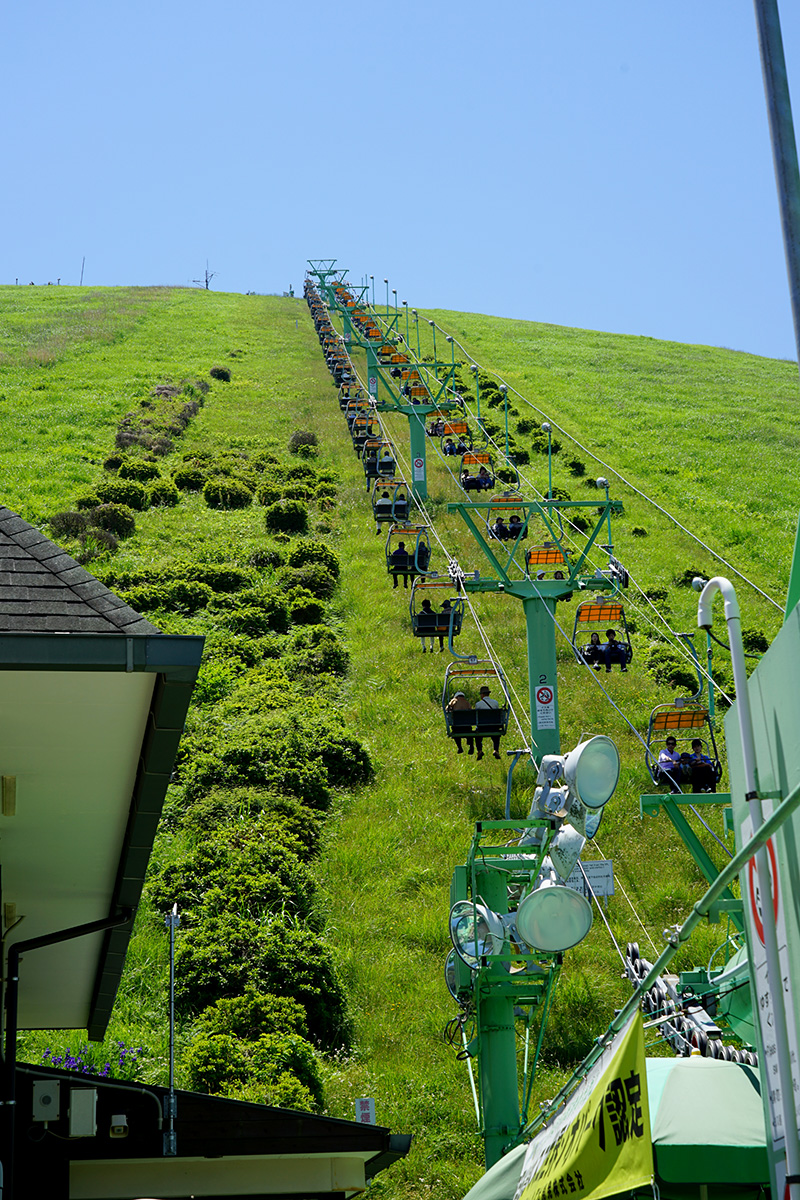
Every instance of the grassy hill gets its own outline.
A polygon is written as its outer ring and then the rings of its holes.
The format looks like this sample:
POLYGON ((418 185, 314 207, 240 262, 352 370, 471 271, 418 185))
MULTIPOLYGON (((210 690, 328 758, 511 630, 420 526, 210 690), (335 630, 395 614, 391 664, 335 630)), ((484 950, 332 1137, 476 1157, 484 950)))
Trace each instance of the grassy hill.
MULTIPOLYGON (((154 388, 211 382, 211 390, 157 465, 162 477, 207 455, 249 477, 260 454, 291 463, 286 447, 295 430, 312 430, 319 438, 318 491, 306 498, 312 536, 333 548, 342 566, 338 589, 325 605, 322 623, 350 655, 347 675, 318 677, 303 663, 302 624, 258 637, 258 662, 235 670, 219 647, 230 644, 231 610, 228 601, 194 609, 146 608, 162 629, 206 632, 212 649, 189 734, 205 754, 212 727, 224 738, 280 702, 340 715, 372 757, 375 780, 352 791, 333 785, 318 852, 306 860, 316 882, 311 909, 294 924, 315 930, 343 981, 352 1036, 345 1048, 318 1056, 328 1112, 349 1118, 356 1097, 375 1096, 379 1122, 415 1136, 413 1152, 374 1185, 381 1193, 441 1197, 460 1196, 480 1173, 481 1155, 466 1072, 440 1034, 453 1009, 443 981, 450 874, 464 855, 475 819, 501 815, 505 796, 505 763, 456 757, 444 734, 439 697, 446 656, 422 656, 408 632, 407 593, 390 589, 362 477, 303 301, 176 290, 0 288, 3 502, 41 526, 103 482, 120 423, 132 411, 149 418, 154 388), (222 364, 231 371, 230 383, 209 379, 210 368, 222 364)), ((560 430, 553 482, 577 499, 593 495, 585 481, 603 473, 626 509, 614 522, 615 551, 634 577, 627 608, 635 624, 633 670, 611 676, 608 688, 630 726, 574 661, 564 637, 558 641, 562 746, 599 731, 614 737, 623 757, 622 777, 593 852, 613 859, 618 890, 607 915, 617 941, 662 947, 661 929, 683 918, 702 887, 701 877, 663 820, 639 821, 638 794, 648 785, 640 744, 629 726, 644 730, 650 710, 674 691, 658 679, 653 646, 695 626, 696 595, 682 583, 688 574, 731 573, 650 499, 783 604, 799 503, 796 366, 728 352, 459 313, 424 313, 453 334, 488 375, 495 371, 523 397, 510 393, 512 435, 519 446, 533 446, 533 425, 546 417, 560 430)), ((211 509, 199 492, 181 491, 178 504, 137 511, 135 531, 108 560, 90 541, 88 567, 117 585, 196 562, 233 564, 250 575, 251 608, 268 590, 287 586, 270 554, 286 557, 297 540, 267 535, 264 506, 211 509)), ((617 952, 599 921, 585 942, 567 955, 532 1102, 549 1096, 625 995, 617 952)), ((142 1079, 164 1081, 166 941, 155 888, 142 910, 108 1042, 93 1053, 98 1063, 122 1042, 126 1069, 142 1079)), ((204 789, 190 761, 171 799, 152 868, 156 882, 211 837, 239 838, 242 789, 204 789)), ((524 623, 514 600, 494 596, 474 602, 514 689, 527 696, 524 623)), ((471 540, 444 507, 458 495, 447 471, 431 457, 429 508, 440 536, 466 570, 482 566, 471 540)), ((782 617, 774 603, 735 576, 746 626, 772 637, 782 617)), ((190 1011, 180 1025, 179 1083, 186 1083, 191 1046, 203 1032, 201 1019, 190 1011)), ((725 934, 713 927, 698 934, 679 964, 705 963, 725 934)), ((533 491, 546 488, 547 460, 532 449, 524 473, 533 491)), ((532 779, 518 771, 514 811, 525 810, 532 779)), ((404 420, 391 419, 388 428, 407 457, 404 420)), ((53 1042, 28 1034, 27 1053, 34 1058, 53 1042)), ((475 628, 466 621, 461 650, 478 649, 475 628)), ((421 352, 432 353, 429 325, 420 323, 421 352)), ((233 893, 216 901, 228 910, 239 902, 233 893)), ((570 605, 558 619, 571 631, 570 605)), ((722 851, 705 835, 712 857, 722 851)))

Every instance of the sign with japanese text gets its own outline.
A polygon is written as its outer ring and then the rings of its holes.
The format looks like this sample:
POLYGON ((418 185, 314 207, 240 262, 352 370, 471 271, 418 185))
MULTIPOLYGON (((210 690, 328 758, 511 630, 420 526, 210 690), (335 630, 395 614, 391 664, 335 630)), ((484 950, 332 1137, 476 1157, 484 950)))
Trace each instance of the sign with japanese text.
POLYGON ((375 1102, 374 1098, 360 1098, 355 1101, 356 1121, 360 1123, 368 1124, 372 1125, 376 1124, 375 1102))
POLYGON ((638 1012, 610 1047, 605 1050, 566 1105, 545 1130, 533 1139, 528 1148, 515 1200, 557 1200, 560 1196, 578 1200, 595 1200, 649 1185, 653 1176, 653 1159, 647 1091, 643 1027, 638 1012))
POLYGON ((555 697, 553 689, 548 686, 539 686, 536 690, 536 721, 537 729, 556 729, 555 706, 555 697))

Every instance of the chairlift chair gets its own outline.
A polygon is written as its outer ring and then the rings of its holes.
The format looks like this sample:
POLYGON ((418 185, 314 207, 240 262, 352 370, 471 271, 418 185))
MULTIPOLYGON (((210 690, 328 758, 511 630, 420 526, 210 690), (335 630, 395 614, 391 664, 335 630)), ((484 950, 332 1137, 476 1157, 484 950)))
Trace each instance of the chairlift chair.
POLYGON ((448 638, 457 636, 461 631, 465 607, 464 598, 456 593, 451 580, 419 577, 414 580, 410 601, 410 611, 413 637, 435 637, 448 638), (445 599, 450 601, 450 611, 435 611, 428 613, 422 607, 424 600, 429 600, 434 611, 445 599))
POLYGON ((448 664, 443 685, 442 702, 447 736, 462 738, 501 736, 507 734, 510 711, 510 702, 506 680, 500 666, 488 661, 481 661, 465 666, 458 662, 448 664), (482 684, 496 685, 494 699, 498 701, 499 709, 483 709, 475 707, 482 684), (450 710, 449 705, 459 691, 464 692, 470 703, 470 708, 450 710))
POLYGON ((380 477, 374 482, 371 498, 372 509, 374 518, 377 524, 388 522, 395 524, 408 521, 409 512, 409 489, 405 480, 401 478, 394 478, 388 479, 380 477))
POLYGON ((559 542, 545 542, 540 545, 532 547, 525 552, 526 575, 530 578, 543 576, 545 572, 555 572, 560 570, 567 576, 571 569, 567 552, 559 542))
POLYGON ((458 446, 465 446, 467 451, 473 449, 473 437, 468 422, 463 420, 446 419, 443 432, 440 437, 440 447, 443 454, 447 454, 446 445, 447 440, 451 439, 456 448, 452 453, 463 454, 465 450, 459 450, 458 446))
MULTIPOLYGON (((524 541, 528 536, 528 526, 527 521, 523 523, 520 513, 525 502, 521 495, 515 492, 505 492, 499 495, 492 496, 489 509, 486 514, 486 524, 488 536, 493 539, 497 538, 494 528, 498 517, 502 517, 507 526, 513 516, 517 515, 522 532, 521 537, 524 541)), ((509 528, 509 540, 514 542, 520 537, 519 528, 513 536, 509 528)))
POLYGON ((495 485, 495 475, 491 456, 487 450, 469 450, 461 456, 461 463, 459 475, 461 485, 465 491, 476 490, 487 490, 495 485), (486 476, 482 477, 480 473, 481 469, 486 470, 486 476))
POLYGON ((623 605, 620 601, 610 598, 597 597, 594 601, 585 601, 578 605, 575 615, 572 639, 572 644, 577 654, 582 655, 580 642, 587 643, 592 632, 612 627, 621 634, 618 639, 625 651, 625 666, 629 665, 633 657, 633 651, 623 605))
POLYGON ((345 411, 352 400, 364 399, 360 385, 356 383, 345 383, 340 386, 339 397, 340 408, 345 411))
POLYGON ((366 448, 369 443, 382 441, 382 430, 378 419, 372 412, 357 415, 351 428, 351 437, 356 455, 363 458, 366 448))
POLYGON ((388 533, 385 548, 387 572, 391 577, 404 579, 404 587, 407 579, 428 574, 431 551, 426 525, 402 524, 392 525, 388 533), (399 549, 403 542, 403 550, 399 549))
POLYGON ((673 702, 656 706, 650 716, 647 733, 645 759, 649 774, 656 785, 672 785, 671 777, 664 774, 658 765, 658 756, 668 736, 676 738, 676 750, 681 754, 690 752, 691 741, 699 738, 703 744, 703 751, 711 760, 715 783, 719 782, 722 775, 722 767, 708 708, 690 699, 676 697, 673 702))
POLYGON ((361 456, 368 491, 372 480, 382 478, 393 478, 396 468, 396 462, 394 456, 394 450, 390 442, 380 437, 371 437, 364 440, 361 456))

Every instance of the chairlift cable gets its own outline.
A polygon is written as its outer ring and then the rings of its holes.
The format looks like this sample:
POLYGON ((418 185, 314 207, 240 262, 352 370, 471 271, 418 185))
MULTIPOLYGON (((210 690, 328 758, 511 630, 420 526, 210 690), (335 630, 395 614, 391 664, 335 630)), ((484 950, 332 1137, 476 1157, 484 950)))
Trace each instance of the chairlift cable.
MULTIPOLYGON (((547 413, 525 397, 512 384, 506 384, 507 388, 523 402, 550 422, 553 427, 606 470, 613 474, 626 486, 659 511, 722 564, 733 572, 781 612, 785 607, 776 601, 720 554, 709 546, 668 511, 627 479, 618 471, 581 443, 577 438, 562 427, 547 413)), ((454 343, 478 368, 502 380, 499 373, 476 362, 458 339, 452 334, 454 343)), ((434 323, 437 329, 449 336, 443 328, 434 323)))

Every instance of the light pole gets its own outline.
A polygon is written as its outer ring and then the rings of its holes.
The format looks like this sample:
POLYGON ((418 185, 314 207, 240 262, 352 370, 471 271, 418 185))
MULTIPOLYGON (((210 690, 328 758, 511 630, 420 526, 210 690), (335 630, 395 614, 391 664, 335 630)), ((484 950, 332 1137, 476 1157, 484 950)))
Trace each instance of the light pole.
POLYGON ((474 381, 476 390, 477 410, 477 420, 480 427, 481 426, 480 413, 480 388, 478 370, 477 364, 471 364, 470 370, 474 377, 474 381))
POLYGON ((508 420, 508 412, 507 385, 501 384, 498 390, 502 393, 504 401, 505 419, 505 452, 506 460, 509 461, 509 443, 508 420))
POLYGON ((547 433, 548 437, 548 492, 547 496, 548 500, 552 500, 552 428, 550 422, 543 422, 541 427, 543 431, 547 433))
POLYGON ((435 377, 438 379, 436 343, 436 326, 434 320, 429 320, 429 325, 432 329, 433 333, 433 356, 434 362, 433 361, 435 377))
POLYGON ((417 357, 419 360, 420 354, 419 322, 417 310, 411 310, 415 320, 416 331, 417 351, 417 357))
POLYGON ((375 303, 374 280, 374 276, 370 275, 371 286, 372 290, 372 306, 374 310, 375 303))
MULTIPOLYGON (((613 549, 611 523, 611 511, 609 507, 607 515, 608 521, 608 552, 611 556, 613 549)), ((606 502, 608 502, 609 496, 609 485, 608 480, 603 477, 598 477, 596 481, 597 487, 605 489, 606 502)))
POLYGON ((408 303, 405 299, 402 303, 405 309, 406 317, 406 343, 408 346, 409 338, 409 316, 408 303))
POLYGON ((384 278, 384 282, 386 285, 386 316, 388 321, 389 309, 389 292, 388 279, 384 278))

